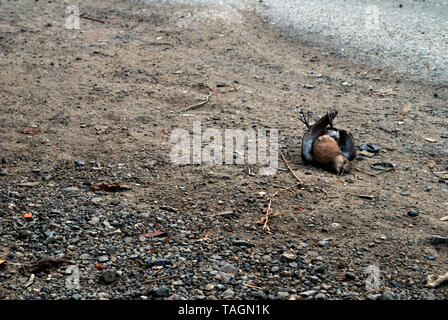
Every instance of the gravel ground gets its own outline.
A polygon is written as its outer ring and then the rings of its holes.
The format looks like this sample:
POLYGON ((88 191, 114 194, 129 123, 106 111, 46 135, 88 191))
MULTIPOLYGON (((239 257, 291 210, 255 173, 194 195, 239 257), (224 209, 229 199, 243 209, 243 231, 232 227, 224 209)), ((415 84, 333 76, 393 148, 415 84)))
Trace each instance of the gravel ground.
POLYGON ((389 69, 368 68, 334 53, 310 47, 271 28, 273 21, 262 18, 263 4, 255 2, 256 7, 174 6, 115 0, 104 2, 88 0, 79 5, 82 12, 105 23, 82 18, 80 31, 64 29, 65 5, 58 2, 7 1, 0 11, 0 188, 0 298, 5 299, 428 299, 448 299, 448 287, 428 287, 428 277, 446 274, 448 265, 447 226, 448 187, 447 88, 392 75, 389 69), (280 146, 303 183, 299 183, 282 163, 274 176, 259 176, 255 165, 175 165, 168 160, 172 146, 169 135, 177 128, 191 129, 192 120, 201 120, 204 128, 279 128, 280 146), (359 156, 351 173, 341 177, 304 165, 296 155, 304 129, 297 118, 300 109, 309 109, 314 120, 332 108, 340 110, 336 124, 352 132, 358 145, 373 143, 381 148, 379 153, 359 156), (259 220, 265 215, 270 196, 274 196, 271 209, 276 214, 268 222, 272 233, 264 232, 259 220), (371 265, 379 268, 379 286, 371 291, 366 285, 371 265), (371 167, 380 161, 396 164, 393 171, 379 173, 371 167), (185 108, 205 100, 209 86, 215 94, 200 108, 186 112, 185 108), (120 184, 114 190, 103 183, 120 184), (76 287, 76 270, 81 277, 76 287))

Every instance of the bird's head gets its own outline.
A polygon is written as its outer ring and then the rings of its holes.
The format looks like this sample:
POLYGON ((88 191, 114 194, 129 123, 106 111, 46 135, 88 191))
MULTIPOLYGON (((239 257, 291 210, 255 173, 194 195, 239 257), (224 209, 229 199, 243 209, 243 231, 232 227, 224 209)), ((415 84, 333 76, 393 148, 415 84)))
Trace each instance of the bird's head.
POLYGON ((347 158, 343 155, 342 154, 335 157, 334 164, 334 169, 337 175, 341 175, 345 173, 349 173, 349 172, 351 168, 351 164, 347 158))

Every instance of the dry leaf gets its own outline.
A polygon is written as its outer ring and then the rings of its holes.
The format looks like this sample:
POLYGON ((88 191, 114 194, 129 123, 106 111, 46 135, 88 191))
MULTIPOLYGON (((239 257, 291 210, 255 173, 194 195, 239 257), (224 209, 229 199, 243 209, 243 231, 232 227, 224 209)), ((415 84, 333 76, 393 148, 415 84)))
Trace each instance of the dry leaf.
POLYGON ((25 130, 21 132, 24 134, 36 134, 38 133, 38 129, 34 129, 32 130, 25 130))
POLYGON ((100 263, 96 263, 95 266, 96 269, 98 270, 102 270, 106 269, 106 266, 105 265, 100 263))
POLYGON ((166 232, 161 232, 163 231, 156 230, 155 232, 149 233, 145 233, 144 236, 150 238, 150 237, 154 237, 165 236, 166 234, 166 232))
POLYGON ((440 218, 440 221, 448 221, 448 216, 443 216, 445 217, 440 218))
POLYGON ((33 216, 31 212, 27 212, 29 213, 26 213, 22 216, 25 218, 32 218, 32 216, 33 216))

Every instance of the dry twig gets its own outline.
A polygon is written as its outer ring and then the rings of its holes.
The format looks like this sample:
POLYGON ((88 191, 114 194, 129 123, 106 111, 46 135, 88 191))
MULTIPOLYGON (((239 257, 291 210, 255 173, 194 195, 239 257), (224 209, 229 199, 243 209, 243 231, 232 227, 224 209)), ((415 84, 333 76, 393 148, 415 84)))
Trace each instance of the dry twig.
POLYGON ((234 211, 223 211, 225 212, 221 212, 211 215, 214 216, 218 216, 229 215, 234 214, 234 211))
POLYGON ((258 290, 262 290, 264 288, 248 283, 243 283, 243 287, 244 286, 251 288, 258 289, 258 290))
MULTIPOLYGON (((304 184, 304 183, 296 174, 289 165, 289 164, 286 159, 283 153, 281 151, 280 153, 285 164, 289 170, 301 185, 304 187, 308 186, 309 185, 304 184)), ((321 192, 325 193, 327 196, 329 195, 327 191, 326 190, 316 186, 312 185, 313 186, 309 186, 314 188, 321 192)))
POLYGON ((285 164, 289 170, 293 175, 299 182, 299 183, 303 185, 303 181, 298 177, 289 165, 283 153, 281 151, 280 153, 285 164))
POLYGON ((271 207, 273 198, 282 190, 277 190, 273 195, 268 198, 268 204, 265 215, 257 222, 263 224, 263 231, 265 231, 270 234, 272 234, 267 224, 269 220, 269 217, 272 216, 272 211, 271 207))
POLYGON ((379 172, 372 174, 370 175, 375 177, 383 173, 395 170, 395 168, 388 168, 386 169, 385 169, 379 172))
POLYGON ((84 19, 93 21, 103 23, 104 25, 105 21, 103 20, 102 20, 86 16, 85 17, 85 13, 83 13, 79 15, 80 18, 84 18, 84 19))
POLYGON ((187 111, 196 109, 204 105, 208 102, 210 98, 213 94, 213 93, 210 89, 210 92, 208 96, 205 98, 207 99, 201 102, 190 106, 185 109, 184 111, 187 111))

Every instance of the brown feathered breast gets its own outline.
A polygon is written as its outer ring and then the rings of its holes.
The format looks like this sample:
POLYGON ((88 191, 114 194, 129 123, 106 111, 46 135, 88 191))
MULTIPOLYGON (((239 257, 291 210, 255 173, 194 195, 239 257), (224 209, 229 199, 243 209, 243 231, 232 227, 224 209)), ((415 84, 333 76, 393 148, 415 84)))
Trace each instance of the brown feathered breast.
POLYGON ((313 147, 313 162, 318 165, 326 167, 329 167, 333 166, 334 160, 337 156, 342 155, 343 157, 343 154, 334 138, 327 135, 323 135, 318 138, 313 147))

